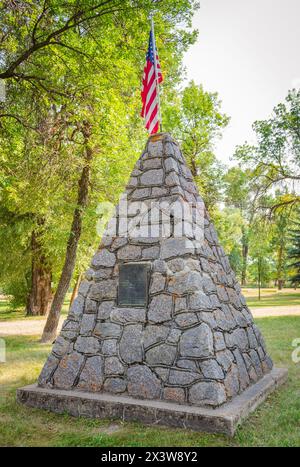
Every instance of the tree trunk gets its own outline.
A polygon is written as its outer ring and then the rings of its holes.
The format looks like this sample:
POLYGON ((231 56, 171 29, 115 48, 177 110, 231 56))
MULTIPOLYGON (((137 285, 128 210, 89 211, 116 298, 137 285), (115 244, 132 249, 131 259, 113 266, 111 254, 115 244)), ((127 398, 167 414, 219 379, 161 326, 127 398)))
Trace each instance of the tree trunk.
POLYGON ((198 173, 197 166, 195 158, 195 156, 192 156, 190 160, 190 166, 191 172, 195 180, 196 176, 197 178, 198 173))
POLYGON ((281 242, 279 247, 278 254, 277 274, 277 278, 278 290, 282 290, 283 288, 284 283, 283 272, 283 262, 284 250, 284 246, 282 242, 281 242))
POLYGON ((85 162, 78 185, 77 206, 74 211, 72 224, 69 236, 66 252, 65 261, 57 288, 42 336, 41 341, 43 343, 47 343, 51 342, 55 339, 61 311, 64 300, 71 281, 76 261, 77 250, 82 228, 82 220, 84 212, 88 202, 88 194, 90 174, 90 164, 92 157, 92 151, 89 145, 89 139, 91 132, 90 124, 84 123, 82 130, 84 138, 85 162))
POLYGON ((31 273, 31 287, 27 298, 26 311, 26 316, 43 316, 48 313, 51 305, 52 299, 51 281, 52 279, 51 269, 47 263, 40 244, 38 232, 33 231, 31 237, 32 262, 31 273))
POLYGON ((80 284, 82 276, 82 273, 80 273, 77 278, 76 282, 73 289, 71 297, 69 307, 69 311, 71 308, 72 304, 78 293, 78 291, 80 284))
POLYGON ((261 298, 261 258, 259 258, 258 261, 258 292, 259 292, 258 294, 258 298, 260 302, 261 298))
POLYGON ((278 289, 280 292, 283 288, 284 284, 284 280, 283 279, 279 279, 281 280, 278 280, 278 289))
POLYGON ((241 280, 241 284, 242 286, 246 286, 247 280, 247 275, 248 257, 249 247, 247 233, 246 235, 245 229, 243 229, 242 240, 242 267, 241 280))

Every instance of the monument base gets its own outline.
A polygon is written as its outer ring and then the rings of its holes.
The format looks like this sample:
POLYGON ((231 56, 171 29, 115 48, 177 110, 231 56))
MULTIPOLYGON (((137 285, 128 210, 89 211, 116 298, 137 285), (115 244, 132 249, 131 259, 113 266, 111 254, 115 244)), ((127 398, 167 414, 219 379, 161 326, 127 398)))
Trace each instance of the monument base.
POLYGON ((160 425, 213 433, 224 433, 229 436, 233 436, 239 424, 265 400, 268 395, 287 380, 288 373, 286 369, 274 368, 271 372, 231 401, 216 409, 177 404, 169 402, 154 400, 141 400, 126 396, 113 395, 106 393, 90 393, 73 390, 63 390, 40 388, 35 385, 30 385, 17 390, 17 400, 27 406, 37 408, 49 410, 56 413, 66 413, 78 417, 120 419, 124 421, 139 421, 147 425, 160 425))

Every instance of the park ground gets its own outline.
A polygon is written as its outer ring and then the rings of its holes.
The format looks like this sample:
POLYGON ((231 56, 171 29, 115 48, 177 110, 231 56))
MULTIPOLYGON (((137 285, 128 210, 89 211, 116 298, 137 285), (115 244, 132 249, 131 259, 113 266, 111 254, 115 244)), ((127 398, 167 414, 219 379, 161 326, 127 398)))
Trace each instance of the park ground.
MULTIPOLYGON (((278 293, 273 289, 263 289, 262 301, 258 302, 256 289, 248 289, 244 291, 249 305, 256 317, 256 322, 262 331, 269 351, 277 367, 285 367, 289 369, 289 378, 287 383, 268 398, 244 423, 237 431, 233 439, 222 435, 212 435, 184 430, 179 430, 160 427, 145 427, 138 423, 124 423, 116 421, 73 418, 67 415, 58 415, 35 409, 31 409, 17 404, 15 397, 17 388, 35 382, 51 346, 39 344, 39 335, 22 335, 21 328, 14 326, 18 320, 30 327, 29 322, 33 325, 42 319, 24 318, 22 311, 10 312, 6 300, 0 301, 0 333, 2 324, 9 323, 15 333, 5 336, 7 362, 0 364, 0 446, 151 446, 155 447, 176 446, 300 446, 300 364, 293 361, 292 354, 295 349, 293 341, 300 338, 300 315, 257 317, 264 316, 263 310, 292 310, 300 308, 300 293, 289 289, 278 293)), ((68 306, 66 302, 64 310, 65 315, 68 306)))

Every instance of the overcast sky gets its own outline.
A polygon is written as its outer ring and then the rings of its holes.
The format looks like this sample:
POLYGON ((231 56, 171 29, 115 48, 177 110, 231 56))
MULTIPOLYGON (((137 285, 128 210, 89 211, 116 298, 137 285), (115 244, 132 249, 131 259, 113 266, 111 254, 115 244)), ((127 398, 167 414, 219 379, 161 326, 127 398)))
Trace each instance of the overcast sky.
POLYGON ((198 84, 202 83, 205 90, 218 92, 223 104, 222 108, 231 118, 230 126, 225 130, 223 138, 216 146, 216 155, 226 163, 232 155, 236 145, 241 144, 246 140, 253 142, 252 124, 255 120, 268 118, 276 104, 283 101, 289 89, 300 86, 300 29, 299 25, 300 13, 300 0, 201 0, 201 7, 194 19, 194 27, 199 30, 199 36, 196 44, 191 47, 185 58, 188 80, 192 79, 198 84))

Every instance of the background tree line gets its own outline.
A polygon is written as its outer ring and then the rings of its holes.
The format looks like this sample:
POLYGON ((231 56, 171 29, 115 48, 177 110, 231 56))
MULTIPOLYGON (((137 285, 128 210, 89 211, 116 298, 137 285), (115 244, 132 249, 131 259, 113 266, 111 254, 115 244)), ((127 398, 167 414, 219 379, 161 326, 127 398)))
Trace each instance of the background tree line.
POLYGON ((214 156, 214 145, 228 124, 230 119, 221 112, 221 103, 216 93, 205 92, 202 86, 197 86, 192 82, 180 92, 176 99, 166 106, 164 122, 168 130, 178 138, 197 184, 217 228, 220 238, 234 270, 243 286, 276 286, 279 290, 286 286, 297 286, 299 282, 299 215, 300 185, 300 90, 289 91, 285 102, 276 106, 269 120, 255 122, 253 126, 257 142, 254 147, 246 143, 238 147, 232 157, 233 165, 229 167, 222 165, 214 156))
POLYGON ((193 82, 183 87, 182 56, 198 35, 191 28, 191 20, 198 3, 191 0, 133 0, 33 1, 0 1, 0 80, 5 80, 6 100, 0 103, 0 290, 11 297, 12 307, 24 306, 28 315, 48 315, 43 341, 50 341, 54 338, 60 312, 67 290, 79 283, 80 277, 100 240, 96 235, 97 207, 100 202, 109 201, 115 204, 144 145, 146 136, 139 114, 140 106, 140 84, 149 34, 148 17, 155 6, 157 44, 165 80, 162 92, 164 130, 169 131, 178 139, 203 197, 213 218, 232 265, 243 284, 275 284, 282 288, 292 276, 299 278, 299 238, 297 234, 297 182, 300 176, 299 138, 300 134, 300 93, 292 90, 284 103, 276 107, 270 120, 253 124, 257 138, 257 146, 242 145, 234 155, 235 165, 228 168, 219 162, 214 153, 214 145, 229 122, 229 117, 223 114, 217 93, 209 93, 193 82), (292 260, 294 268, 287 267, 292 260))

